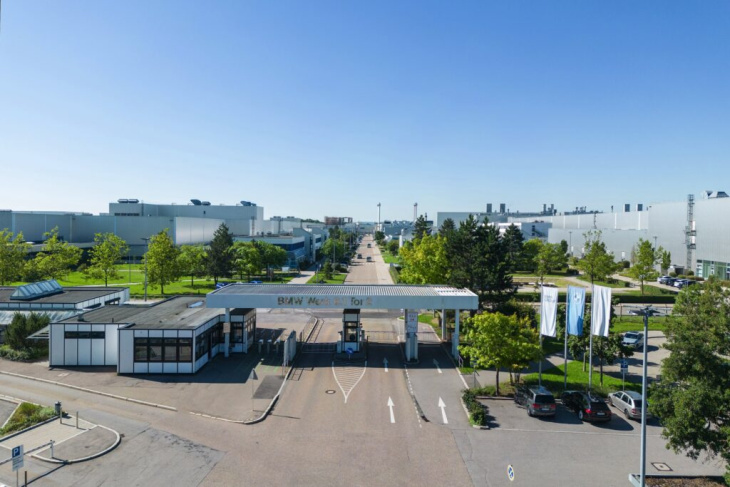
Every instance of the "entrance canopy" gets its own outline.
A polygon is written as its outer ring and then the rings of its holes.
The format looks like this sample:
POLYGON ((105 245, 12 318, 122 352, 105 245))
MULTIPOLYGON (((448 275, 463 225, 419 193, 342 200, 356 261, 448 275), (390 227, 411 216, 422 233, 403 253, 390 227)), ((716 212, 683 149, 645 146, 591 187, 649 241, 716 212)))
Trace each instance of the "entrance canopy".
POLYGON ((472 310, 478 308, 478 298, 472 291, 445 286, 387 285, 315 285, 293 284, 232 284, 207 294, 206 304, 207 308, 337 308, 376 309, 441 309, 472 310))

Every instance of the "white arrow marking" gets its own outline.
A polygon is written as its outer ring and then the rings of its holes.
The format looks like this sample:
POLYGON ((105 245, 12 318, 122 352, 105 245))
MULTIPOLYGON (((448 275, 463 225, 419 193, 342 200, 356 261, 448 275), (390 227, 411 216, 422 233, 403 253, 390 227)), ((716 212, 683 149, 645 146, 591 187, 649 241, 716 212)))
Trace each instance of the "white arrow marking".
POLYGON ((394 411, 393 410, 394 404, 391 398, 389 396, 388 402, 387 404, 390 410, 390 421, 391 423, 395 423, 394 411))
POLYGON ((446 406, 441 397, 439 397, 439 400, 438 407, 441 408, 443 422, 444 424, 448 424, 448 420, 446 415, 445 408, 446 406))
POLYGON ((388 362, 387 358, 384 358, 383 361, 384 367, 386 374, 388 371, 388 362))
POLYGON ((435 359, 433 359, 433 362, 438 371, 439 374, 443 373, 442 372, 441 368, 440 368, 437 360, 435 359))

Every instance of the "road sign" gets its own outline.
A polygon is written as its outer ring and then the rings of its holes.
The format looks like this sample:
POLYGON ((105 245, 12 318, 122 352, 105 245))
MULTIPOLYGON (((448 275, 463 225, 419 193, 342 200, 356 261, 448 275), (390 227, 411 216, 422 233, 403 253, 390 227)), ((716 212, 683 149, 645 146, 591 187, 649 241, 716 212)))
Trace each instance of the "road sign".
POLYGON ((514 479, 515 474, 514 469, 512 466, 513 465, 508 465, 507 472, 508 477, 510 481, 513 481, 514 479))
POLYGON ((24 449, 23 445, 19 445, 12 449, 12 471, 16 471, 24 467, 24 449))
POLYGON ((622 359, 620 363, 620 368, 623 370, 621 371, 626 371, 628 368, 628 362, 626 359, 622 359))
POLYGON ((418 313, 410 310, 406 310, 405 323, 406 333, 418 333, 418 313))

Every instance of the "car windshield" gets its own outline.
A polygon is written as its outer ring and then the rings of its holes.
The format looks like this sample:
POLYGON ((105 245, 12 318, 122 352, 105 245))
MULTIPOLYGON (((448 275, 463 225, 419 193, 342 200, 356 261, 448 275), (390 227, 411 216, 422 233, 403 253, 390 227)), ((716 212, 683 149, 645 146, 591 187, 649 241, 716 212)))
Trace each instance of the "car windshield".
POLYGON ((636 339, 638 338, 638 334, 637 333, 629 332, 625 334, 624 338, 627 339, 636 339))
POLYGON ((540 404, 554 404, 555 402, 554 398, 553 396, 545 395, 536 395, 535 399, 535 403, 540 404))

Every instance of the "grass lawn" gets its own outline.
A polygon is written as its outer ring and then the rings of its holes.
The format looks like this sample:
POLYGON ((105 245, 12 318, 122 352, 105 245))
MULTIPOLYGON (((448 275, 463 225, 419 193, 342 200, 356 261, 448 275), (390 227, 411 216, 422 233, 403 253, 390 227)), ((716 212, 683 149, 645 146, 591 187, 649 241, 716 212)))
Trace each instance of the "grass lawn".
MULTIPOLYGON (((594 281, 594 284, 606 287, 615 288, 629 288, 629 283, 624 281, 620 281, 612 279, 608 281, 594 281)), ((591 283, 589 277, 585 275, 576 276, 578 279, 585 282, 589 285, 591 283)))
POLYGON ((635 288, 631 288, 632 290, 623 293, 629 295, 643 296, 641 295, 650 296, 676 296, 679 290, 675 291, 668 290, 645 284, 644 288, 644 292, 642 295, 640 287, 635 288))
POLYGON ((4 428, 0 428, 0 437, 7 435, 14 432, 19 431, 52 418, 56 415, 53 408, 40 406, 25 402, 20 404, 6 424, 4 428))
POLYGON ((385 263, 392 264, 390 263, 396 264, 400 264, 400 258, 390 253, 388 250, 381 248, 381 254, 385 263))
MULTIPOLYGON (((570 286, 576 286, 577 284, 573 282, 563 278, 557 277, 548 277, 546 276, 544 280, 545 283, 551 283, 558 287, 563 288, 570 286)), ((535 287, 534 284, 539 281, 539 277, 526 278, 521 276, 513 278, 513 283, 521 283, 524 289, 529 286, 535 287), (530 283, 529 285, 526 283, 530 283)))
POLYGON ((346 273, 334 273, 331 279, 324 279, 323 274, 315 274, 306 284, 317 284, 321 283, 332 284, 343 284, 347 275, 346 273), (318 282, 321 280, 323 282, 318 282))
MULTIPOLYGON (((588 367, 584 373, 582 367, 582 362, 578 361, 568 361, 567 388, 570 390, 587 390, 589 374, 588 367)), ((543 371, 542 376, 542 384, 554 394, 558 396, 564 389, 563 385, 564 379, 563 364, 543 371)), ((593 391, 604 396, 611 392, 622 389, 622 381, 620 377, 617 378, 604 373, 603 378, 603 386, 600 385, 600 376, 599 369, 596 365, 593 372, 593 391)), ((538 373, 533 373, 523 376, 523 381, 527 384, 538 384, 538 373)), ((637 383, 631 383, 627 381, 624 389, 629 390, 641 391, 641 384, 637 383)))
MULTIPOLYGON (((614 320, 611 330, 618 333, 623 333, 629 331, 643 331, 643 318, 639 316, 625 316, 618 320, 619 319, 614 320)), ((667 316, 660 316, 658 317, 653 317, 649 318, 648 327, 649 331, 660 331, 664 332, 666 328, 667 316)))

